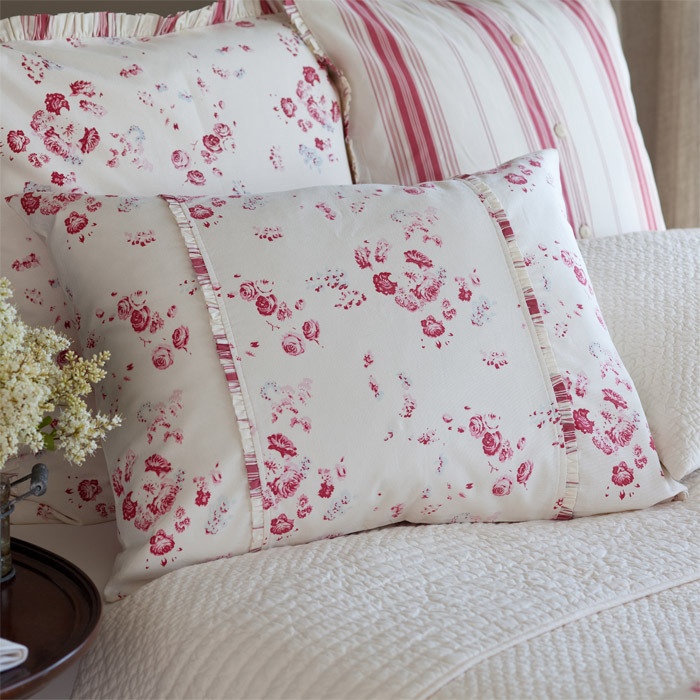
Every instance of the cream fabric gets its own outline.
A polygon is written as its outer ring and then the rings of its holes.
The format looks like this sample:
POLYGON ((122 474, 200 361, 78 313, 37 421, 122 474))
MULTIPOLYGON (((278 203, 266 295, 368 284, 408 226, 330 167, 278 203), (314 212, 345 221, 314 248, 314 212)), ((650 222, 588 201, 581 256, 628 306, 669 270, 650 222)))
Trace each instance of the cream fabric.
MULTIPOLYGON (((15 18, 0 21, 2 77, 2 99, 0 106, 0 215, 2 222, 0 273, 11 281, 18 310, 26 323, 55 327, 75 339, 75 321, 68 309, 46 246, 9 210, 3 198, 32 187, 137 196, 165 191, 172 194, 255 192, 351 181, 337 99, 328 77, 293 32, 284 13, 258 17, 271 4, 263 0, 227 0, 196 11, 168 17, 101 12, 15 18)), ((51 518, 83 524, 114 518, 114 503, 101 450, 78 470, 66 464, 59 452, 42 455, 51 473, 47 495, 18 503, 12 522, 44 522, 51 518)), ((22 476, 36 460, 31 455, 12 462, 11 469, 22 476)))
POLYGON ((518 700, 541 698, 620 699, 659 697, 685 682, 697 665, 700 551, 699 473, 690 477, 690 499, 641 511, 559 522, 391 527, 295 547, 279 548, 191 567, 160 578, 124 601, 106 607, 97 642, 82 662, 73 698, 268 698, 456 698, 518 700))
POLYGON ((700 467, 700 432, 696 429, 700 422, 700 291, 700 229, 674 230, 659 232, 640 232, 579 242, 609 331, 639 393, 661 461, 674 478, 681 479, 700 467))
POLYGON ((300 543, 405 521, 429 523, 564 519, 651 506, 685 490, 662 472, 638 396, 605 328, 589 278, 564 212, 556 150, 522 157, 486 173, 413 187, 375 185, 329 186, 237 197, 169 197, 170 211, 161 198, 70 196, 28 192, 9 201, 47 241, 61 280, 81 320, 80 342, 112 352, 106 380, 98 387, 100 409, 121 412, 125 424, 105 441, 122 547, 106 594, 109 600, 129 594, 145 582, 183 566, 266 547, 300 543))

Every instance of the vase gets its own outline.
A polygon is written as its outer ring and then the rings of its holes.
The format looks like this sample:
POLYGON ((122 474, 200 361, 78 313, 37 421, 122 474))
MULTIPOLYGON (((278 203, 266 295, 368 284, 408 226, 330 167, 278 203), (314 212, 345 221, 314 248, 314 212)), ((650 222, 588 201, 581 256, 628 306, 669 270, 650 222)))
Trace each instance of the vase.
POLYGON ((12 578, 14 571, 12 561, 10 541, 10 514, 12 507, 10 502, 11 490, 11 480, 9 476, 0 471, 0 575, 0 581, 4 582, 12 578))
POLYGON ((42 464, 35 464, 29 474, 19 479, 12 481, 9 475, 0 471, 0 582, 9 581, 14 575, 14 568, 12 562, 10 526, 10 516, 17 502, 31 496, 37 497, 45 494, 47 489, 48 473, 46 465, 42 464), (30 479, 30 486, 26 492, 15 497, 11 497, 11 488, 16 486, 30 479))

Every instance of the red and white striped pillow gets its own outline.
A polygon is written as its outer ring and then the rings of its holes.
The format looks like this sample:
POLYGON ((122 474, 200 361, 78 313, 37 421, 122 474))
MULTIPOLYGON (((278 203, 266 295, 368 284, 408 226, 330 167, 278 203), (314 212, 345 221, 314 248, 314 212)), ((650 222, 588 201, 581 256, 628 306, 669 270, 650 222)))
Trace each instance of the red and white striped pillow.
POLYGON ((358 181, 411 184, 489 168, 520 153, 555 147, 560 153, 562 179, 569 221, 578 237, 603 236, 627 231, 664 229, 656 186, 638 125, 614 15, 608 0, 508 0, 326 0, 286 0, 287 8, 308 44, 332 65, 344 96, 349 144, 358 181))

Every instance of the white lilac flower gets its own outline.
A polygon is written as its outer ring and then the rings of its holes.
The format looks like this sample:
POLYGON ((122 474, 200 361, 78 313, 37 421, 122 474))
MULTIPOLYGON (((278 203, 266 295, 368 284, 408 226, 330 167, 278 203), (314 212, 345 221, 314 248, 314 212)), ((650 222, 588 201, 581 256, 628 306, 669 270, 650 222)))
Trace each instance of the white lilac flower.
POLYGON ((79 464, 98 447, 98 442, 110 430, 120 424, 119 416, 107 416, 101 413, 91 413, 82 397, 90 392, 93 384, 104 378, 106 372, 102 368, 109 358, 107 351, 88 359, 81 358, 69 350, 70 341, 52 329, 31 327, 22 322, 10 301, 12 294, 9 282, 6 278, 0 278, 0 468, 23 447, 37 453, 40 449, 60 449, 70 462, 79 464), (61 362, 56 361, 61 354, 61 362))

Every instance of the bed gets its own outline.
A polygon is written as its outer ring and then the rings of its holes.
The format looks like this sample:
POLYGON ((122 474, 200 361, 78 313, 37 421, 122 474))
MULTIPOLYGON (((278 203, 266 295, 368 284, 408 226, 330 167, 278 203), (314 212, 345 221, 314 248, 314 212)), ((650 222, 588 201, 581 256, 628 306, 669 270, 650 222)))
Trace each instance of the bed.
MULTIPOLYGON (((90 11, 38 16, 32 3, 0 22, 2 46, 2 275, 10 278, 21 315, 34 324, 55 325, 85 351, 109 349, 113 357, 93 404, 124 419, 96 454, 79 469, 48 452, 49 492, 17 505, 12 533, 73 560, 93 578, 106 600, 97 638, 81 662, 36 697, 115 698, 637 698, 692 697, 700 691, 700 346, 700 228, 667 228, 636 116, 613 10, 607 0, 416 2, 222 0, 206 7, 174 6, 154 14, 90 11)), ((19 473, 36 460, 25 455, 9 465, 19 473)))

